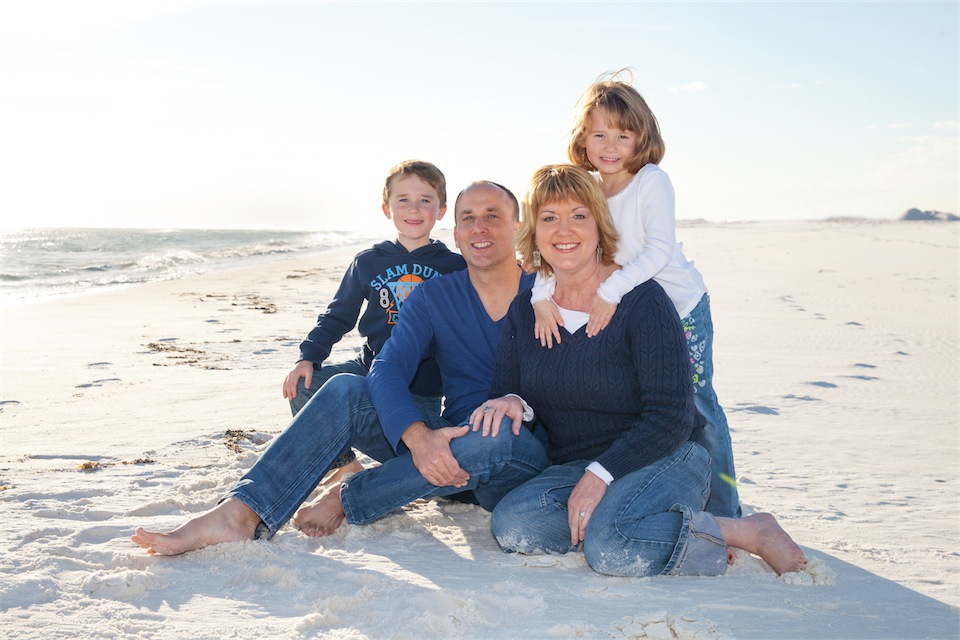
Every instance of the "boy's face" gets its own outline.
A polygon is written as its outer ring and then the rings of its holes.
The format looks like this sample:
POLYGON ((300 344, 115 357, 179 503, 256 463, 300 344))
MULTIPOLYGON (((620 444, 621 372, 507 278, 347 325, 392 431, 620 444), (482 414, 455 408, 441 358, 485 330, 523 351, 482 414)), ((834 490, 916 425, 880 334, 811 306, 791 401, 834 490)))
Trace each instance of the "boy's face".
POLYGON ((441 219, 447 207, 440 207, 438 194, 435 188, 415 175, 395 177, 390 183, 388 203, 382 205, 385 216, 392 220, 398 232, 398 239, 405 248, 411 250, 429 244, 430 234, 437 220, 441 219))

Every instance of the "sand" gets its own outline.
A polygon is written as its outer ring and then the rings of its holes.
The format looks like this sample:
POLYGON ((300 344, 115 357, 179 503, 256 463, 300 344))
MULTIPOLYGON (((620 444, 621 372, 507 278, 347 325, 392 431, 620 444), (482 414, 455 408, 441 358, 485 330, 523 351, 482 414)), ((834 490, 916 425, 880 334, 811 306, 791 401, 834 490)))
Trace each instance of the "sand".
MULTIPOLYGON (((328 638, 439 637, 484 638, 955 638, 960 636, 960 448, 958 444, 958 223, 852 221, 683 225, 678 234, 710 286, 716 333, 716 388, 731 425, 741 497, 746 511, 774 512, 812 561, 809 571, 779 577, 744 553, 724 577, 627 579, 595 575, 579 555, 535 557, 502 554, 489 534, 489 514, 476 507, 440 501, 418 502, 367 527, 344 525, 331 538, 309 539, 289 525, 270 542, 228 543, 172 558, 149 556, 128 539, 136 526, 165 529, 213 506, 290 419, 279 385, 297 356, 297 346, 330 298, 354 250, 339 250, 248 268, 3 310, 0 422, 0 635, 19 638, 100 637, 127 638, 328 638)), ((361 343, 353 333, 334 350, 334 359, 351 358, 361 343)))

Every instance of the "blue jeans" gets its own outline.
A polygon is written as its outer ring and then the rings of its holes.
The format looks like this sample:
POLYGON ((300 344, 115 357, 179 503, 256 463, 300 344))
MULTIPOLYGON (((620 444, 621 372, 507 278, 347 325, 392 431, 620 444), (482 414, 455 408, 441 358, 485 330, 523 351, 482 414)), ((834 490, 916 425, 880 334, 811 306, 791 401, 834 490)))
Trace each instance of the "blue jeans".
MULTIPOLYGON (((367 376, 368 369, 359 358, 341 363, 320 366, 314 365, 314 371, 310 388, 306 387, 304 377, 298 380, 297 395, 289 401, 292 414, 295 417, 321 387, 332 377, 337 374, 346 373, 362 376, 367 376)), ((441 410, 441 398, 434 397, 413 396, 421 410, 425 409, 434 414, 439 414, 441 410)), ((348 447, 332 464, 332 468, 338 468, 346 465, 355 460, 356 456, 352 449, 348 447)))
MULTIPOLYGON (((715 516, 701 510, 709 492, 709 465, 707 453, 701 445, 689 441, 672 454, 614 481, 609 487, 589 520, 582 549, 591 569, 607 575, 641 577, 660 575, 720 575, 726 570, 726 547, 715 516)), ((571 544, 566 504, 574 487, 582 476, 589 461, 582 460, 550 467, 539 476, 511 492, 494 508, 491 524, 494 536, 503 550, 510 552, 563 554, 579 548, 571 544)))
MULTIPOLYGON (((340 374, 330 378, 296 416, 283 432, 271 443, 254 465, 227 495, 242 501, 260 517, 267 533, 259 529, 261 537, 270 537, 291 518, 324 476, 338 456, 351 446, 380 462, 411 457, 409 453, 398 457, 383 434, 374 406, 367 396, 363 376, 340 374)), ((418 498, 463 492, 461 488, 433 487, 410 465, 404 469, 418 478, 398 480, 396 476, 403 466, 377 467, 356 475, 373 478, 376 492, 358 490, 351 500, 382 515, 418 498), (381 487, 374 482, 384 473, 390 473, 392 485, 381 487), (433 488, 425 492, 420 484, 433 488)), ((523 444, 535 443, 534 453, 524 457, 533 460, 535 467, 520 479, 510 474, 517 473, 504 459, 505 446, 481 448, 491 455, 490 469, 463 466, 471 474, 474 492, 490 509, 498 498, 548 465, 541 444, 524 428, 523 444), (500 485, 499 472, 503 472, 504 484, 500 485), (542 465, 537 459, 536 450, 542 455, 542 465)), ((419 408, 426 423, 432 428, 449 425, 424 403, 419 408)), ((476 465, 483 455, 473 455, 469 463, 476 465)), ((471 448, 464 437, 460 448, 466 451, 471 448)))
MULTIPOLYGON (((478 432, 470 431, 465 435, 450 441, 451 450, 459 465, 470 477, 465 487, 433 486, 417 471, 409 452, 386 461, 380 466, 357 473, 343 483, 340 495, 346 520, 353 524, 367 524, 417 499, 448 496, 471 490, 479 506, 492 511, 504 496, 517 487, 537 476, 550 465, 543 444, 527 429, 522 427, 517 437, 510 430, 512 421, 505 418, 496 437, 484 437, 478 432)), ((434 429, 453 425, 438 416, 427 425, 434 429)))
POLYGON ((705 510, 719 517, 740 517, 742 513, 737 489, 734 483, 736 477, 730 433, 726 418, 713 386, 714 373, 712 355, 714 333, 708 295, 704 295, 691 313, 681 320, 687 342, 693 374, 696 408, 706 421, 704 429, 710 461, 711 471, 710 496, 705 510), (729 480, 725 480, 720 474, 725 475, 729 480))

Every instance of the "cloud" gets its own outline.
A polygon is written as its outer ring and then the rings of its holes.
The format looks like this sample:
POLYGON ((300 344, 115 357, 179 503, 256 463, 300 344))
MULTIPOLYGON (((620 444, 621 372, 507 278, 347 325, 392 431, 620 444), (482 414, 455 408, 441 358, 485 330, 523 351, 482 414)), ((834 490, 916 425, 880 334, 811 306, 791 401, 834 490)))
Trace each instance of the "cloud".
POLYGON ((903 129, 907 129, 912 128, 912 123, 900 122, 898 123, 893 123, 886 125, 886 128, 894 130, 903 129))
POLYGON ((956 121, 937 121, 932 124, 932 129, 955 130, 953 131, 960 130, 960 122, 956 121))
POLYGON ((793 90, 802 88, 802 84, 795 82, 790 83, 784 83, 771 85, 771 88, 776 89, 782 89, 793 90))
POLYGON ((692 82, 683 84, 678 87, 669 87, 666 91, 673 93, 677 93, 683 91, 698 91, 706 89, 706 84, 702 81, 696 81, 692 82))

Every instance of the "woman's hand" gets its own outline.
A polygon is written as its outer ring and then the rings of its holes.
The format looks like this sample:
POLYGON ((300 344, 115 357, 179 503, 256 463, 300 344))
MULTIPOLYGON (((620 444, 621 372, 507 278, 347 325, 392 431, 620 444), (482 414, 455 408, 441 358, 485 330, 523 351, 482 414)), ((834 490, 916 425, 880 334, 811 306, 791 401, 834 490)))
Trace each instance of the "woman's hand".
POLYGON ((597 335, 608 325, 616 310, 618 305, 607 302, 598 295, 595 295, 591 304, 591 308, 588 322, 586 326, 586 335, 591 338, 597 335))
POLYGON ((568 519, 571 535, 571 544, 575 546, 584 540, 587 525, 597 506, 605 494, 607 487, 606 482, 590 471, 585 471, 583 475, 574 488, 567 502, 568 514, 568 519))
POLYGON ((535 316, 535 337, 540 341, 542 346, 552 348, 554 339, 558 345, 561 341, 559 327, 563 325, 563 321, 556 304, 551 299, 544 299, 533 304, 535 316))
POLYGON ((300 360, 288 374, 282 385, 283 397, 288 400, 296 397, 299 379, 303 377, 305 387, 309 389, 311 385, 314 368, 313 362, 305 360, 300 360))
POLYGON ((521 400, 516 396, 507 395, 497 399, 491 399, 475 409, 472 413, 469 421, 474 432, 482 429, 482 437, 490 436, 495 437, 498 433, 502 421, 506 416, 513 420, 511 432, 515 435, 519 435, 522 424, 524 410, 521 400))

